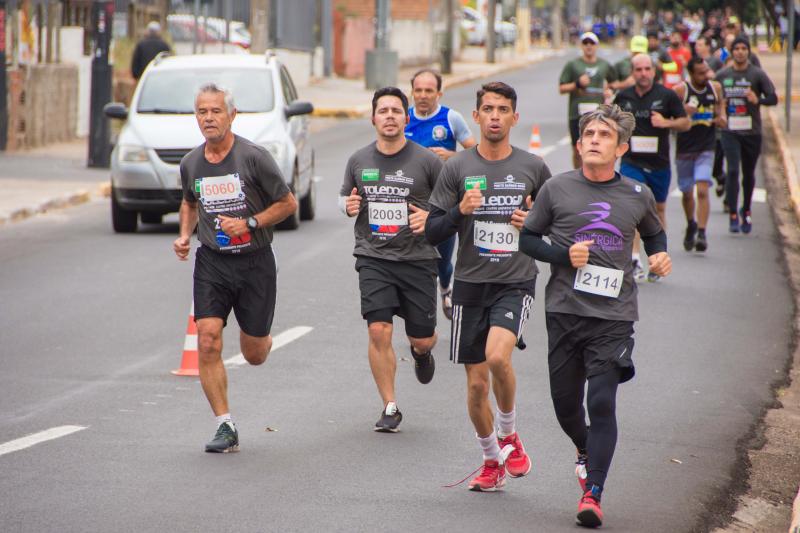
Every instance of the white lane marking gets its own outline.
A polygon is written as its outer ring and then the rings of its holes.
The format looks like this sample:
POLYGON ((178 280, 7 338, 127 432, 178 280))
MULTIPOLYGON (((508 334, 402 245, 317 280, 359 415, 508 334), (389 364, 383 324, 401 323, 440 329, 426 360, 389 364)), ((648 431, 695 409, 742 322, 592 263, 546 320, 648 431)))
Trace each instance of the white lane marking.
MULTIPOLYGON (((758 203, 764 203, 767 201, 766 198, 767 197, 766 190, 762 188, 755 188, 753 192, 752 201, 758 203)), ((671 192, 670 196, 677 198, 681 198, 682 194, 681 192, 677 187, 671 192)), ((741 190, 740 195, 741 197, 741 190)))
POLYGON ((571 137, 568 135, 560 139, 557 143, 558 146, 564 146, 571 145, 571 137))
MULTIPOLYGON (((296 326, 277 335, 273 338, 273 344, 270 353, 292 342, 309 333, 314 328, 307 326, 296 326)), ((225 360, 224 359, 224 364, 230 366, 237 366, 245 364, 247 363, 244 357, 241 353, 225 360)))
POLYGON ((567 146, 571 144, 571 140, 570 136, 566 136, 557 141, 554 145, 550 145, 539 149, 538 152, 531 152, 536 153, 541 157, 545 157, 554 151, 558 148, 563 146, 567 146))
POLYGON ((10 453, 28 448, 40 443, 63 437, 88 428, 84 426, 79 426, 67 425, 65 426, 59 426, 17 439, 8 442, 0 445, 0 456, 10 453))

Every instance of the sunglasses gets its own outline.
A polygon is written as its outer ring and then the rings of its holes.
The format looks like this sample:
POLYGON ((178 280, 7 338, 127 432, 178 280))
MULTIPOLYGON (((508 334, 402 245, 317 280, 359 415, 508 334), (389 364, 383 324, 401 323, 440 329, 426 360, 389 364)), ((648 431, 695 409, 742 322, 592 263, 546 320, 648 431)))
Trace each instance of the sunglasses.
POLYGON ((587 39, 587 40, 582 41, 582 44, 586 45, 588 44, 595 45, 596 43, 594 41, 590 40, 587 39))

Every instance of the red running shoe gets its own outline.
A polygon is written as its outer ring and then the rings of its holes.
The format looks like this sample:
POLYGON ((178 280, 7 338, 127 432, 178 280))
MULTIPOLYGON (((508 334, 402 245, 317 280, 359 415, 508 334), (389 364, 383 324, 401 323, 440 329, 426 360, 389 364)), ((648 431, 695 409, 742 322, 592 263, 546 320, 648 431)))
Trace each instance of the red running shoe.
POLYGON ((517 432, 502 438, 498 437, 498 443, 504 455, 508 453, 507 457, 505 460, 505 465, 508 475, 513 478, 521 477, 529 473, 532 467, 532 463, 526 452, 517 432), (510 445, 509 453, 504 449, 510 445))
POLYGON ((469 482, 469 490, 476 491, 491 492, 502 488, 505 484, 506 472, 506 468, 496 460, 486 460, 479 474, 469 482))
POLYGON ((587 455, 578 453, 577 458, 575 465, 575 474, 577 478, 583 494, 585 494, 587 490, 586 481, 587 483, 587 469, 586 467, 588 459, 587 455))
POLYGON ((585 527, 590 527, 594 528, 602 525, 603 515, 600 503, 593 495, 591 490, 585 493, 579 502, 577 515, 576 519, 578 524, 585 527))

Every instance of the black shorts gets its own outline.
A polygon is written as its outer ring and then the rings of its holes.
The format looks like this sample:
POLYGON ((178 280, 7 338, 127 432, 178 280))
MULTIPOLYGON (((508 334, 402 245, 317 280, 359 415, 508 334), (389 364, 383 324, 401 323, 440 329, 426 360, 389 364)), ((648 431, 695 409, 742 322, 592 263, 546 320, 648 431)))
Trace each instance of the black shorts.
POLYGON ((633 332, 633 321, 618 321, 560 313, 546 312, 546 327, 548 335, 548 364, 551 383, 558 383, 562 377, 571 376, 580 371, 587 378, 602 374, 613 368, 620 369, 620 384, 634 378, 635 372, 632 356, 634 345, 633 332))
POLYGON ((194 320, 213 317, 222 318, 225 326, 229 313, 233 310, 240 328, 245 334, 255 337, 263 337, 269 335, 273 321, 276 298, 276 262, 270 246, 247 254, 220 254, 201 246, 197 249, 194 273, 194 320))
POLYGON ((535 280, 519 284, 506 284, 491 283, 481 284, 461 282, 457 280, 453 290, 453 315, 451 330, 450 361, 461 364, 476 364, 486 362, 486 344, 490 328, 494 326, 509 330, 519 338, 530 315, 534 298, 535 280))
POLYGON ((580 136, 579 124, 580 118, 575 119, 569 119, 569 130, 573 149, 580 136))
POLYGON ((386 260, 363 256, 357 256, 355 267, 359 275, 359 285, 361 297, 361 314, 368 323, 381 322, 392 323, 394 314, 404 319, 406 335, 413 338, 428 338, 434 336, 437 316, 437 295, 436 290, 437 260, 408 261, 404 262, 386 260))

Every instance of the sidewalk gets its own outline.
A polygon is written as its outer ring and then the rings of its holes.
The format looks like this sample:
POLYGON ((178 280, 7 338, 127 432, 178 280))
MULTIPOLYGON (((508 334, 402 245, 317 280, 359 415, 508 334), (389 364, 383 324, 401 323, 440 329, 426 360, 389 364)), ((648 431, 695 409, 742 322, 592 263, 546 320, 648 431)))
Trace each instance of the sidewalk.
MULTIPOLYGON (((72 142, 12 153, 0 153, 0 183, 4 194, 0 196, 0 226, 55 209, 87 202, 94 198, 108 197, 110 193, 110 169, 86 169, 88 148, 86 139, 79 139, 72 142)), ((300 98, 311 101, 315 108, 311 128, 313 132, 330 127, 337 119, 367 116, 371 108, 372 91, 366 89, 363 79, 324 78, 309 86, 299 88, 300 98)), ((552 56, 563 55, 563 51, 548 49, 532 49, 526 56, 518 56, 509 48, 497 49, 495 64, 485 63, 485 48, 469 47, 463 51, 460 61, 453 62, 453 74, 444 76, 443 85, 447 88, 467 83, 474 80, 521 68, 552 56)), ((410 77, 419 68, 408 68, 399 70, 397 85, 408 91, 410 77)))

